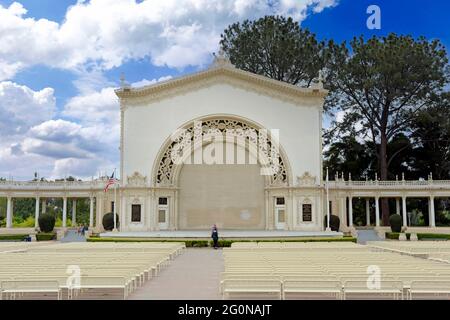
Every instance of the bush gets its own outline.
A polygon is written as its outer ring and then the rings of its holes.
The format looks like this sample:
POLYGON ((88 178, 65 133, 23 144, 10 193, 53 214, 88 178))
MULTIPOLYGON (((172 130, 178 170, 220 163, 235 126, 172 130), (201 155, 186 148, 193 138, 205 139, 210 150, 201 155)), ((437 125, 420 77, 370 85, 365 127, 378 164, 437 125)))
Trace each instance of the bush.
POLYGON ((23 241, 30 235, 19 234, 15 234, 17 235, 0 235, 0 241, 23 241))
POLYGON ((55 218, 53 215, 45 213, 39 216, 38 222, 40 230, 45 233, 49 233, 53 231, 55 226, 55 218))
MULTIPOLYGON (((89 242, 123 242, 127 243, 140 242, 184 242, 187 247, 212 247, 213 242, 209 240, 191 239, 190 240, 184 239, 173 240, 161 239, 130 238, 106 238, 94 237, 92 236, 86 239, 89 242)), ((352 242, 357 243, 357 239, 353 237, 345 237, 340 238, 325 238, 315 237, 296 239, 285 239, 263 240, 218 240, 219 247, 230 247, 232 243, 237 242, 352 242)))
POLYGON ((390 216, 389 221, 392 232, 396 233, 400 233, 402 228, 402 217, 398 214, 394 214, 390 216))
MULTIPOLYGON (((114 214, 112 213, 108 213, 104 215, 102 220, 103 228, 107 231, 112 231, 114 228, 114 214)), ((117 213, 116 215, 116 226, 118 229, 119 225, 119 217, 117 213)))
POLYGON ((51 232, 47 233, 42 232, 37 234, 36 235, 36 240, 39 241, 48 241, 55 240, 56 238, 56 234, 55 232, 51 232))
MULTIPOLYGON (((332 231, 334 231, 338 232, 340 227, 340 219, 338 216, 334 215, 330 215, 330 227, 332 231)), ((324 219, 324 226, 326 229, 327 225, 327 217, 325 214, 324 219)))
POLYGON ((34 228, 35 226, 35 218, 32 216, 30 216, 24 220, 23 219, 20 223, 15 221, 13 225, 13 227, 20 228, 34 228))

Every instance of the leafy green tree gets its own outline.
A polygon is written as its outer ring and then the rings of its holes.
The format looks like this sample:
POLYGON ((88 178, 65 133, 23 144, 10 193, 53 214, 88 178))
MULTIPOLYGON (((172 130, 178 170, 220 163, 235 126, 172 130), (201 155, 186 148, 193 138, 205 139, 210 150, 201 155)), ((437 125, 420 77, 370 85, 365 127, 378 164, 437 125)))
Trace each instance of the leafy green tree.
MULTIPOLYGON (((330 54, 326 70, 326 82, 330 92, 326 105, 329 112, 339 109, 344 111, 344 121, 340 123, 334 123, 338 128, 337 132, 350 131, 350 127, 362 135, 372 140, 378 158, 380 179, 388 180, 388 166, 391 160, 388 156, 388 144, 395 136, 408 130, 412 121, 423 108, 433 103, 448 81, 448 61, 445 47, 437 40, 429 41, 422 37, 416 40, 410 36, 399 36, 395 34, 391 34, 386 37, 379 38, 374 37, 365 42, 364 37, 354 38, 350 43, 350 49, 345 42, 339 45, 331 41, 328 47, 330 54)), ((383 224, 388 225, 389 216, 387 201, 383 201, 382 206, 383 224)))
POLYGON ((414 150, 413 158, 410 164, 414 171, 417 177, 425 174, 432 173, 434 179, 445 180, 450 179, 450 119, 449 115, 450 109, 450 93, 444 93, 438 103, 421 111, 414 120, 411 127, 412 132, 411 136, 417 147, 414 150))
POLYGON ((229 26, 221 36, 220 46, 237 68, 295 85, 309 86, 318 73, 324 66, 326 56, 324 43, 317 40, 315 35, 309 31, 300 27, 299 23, 290 18, 279 16, 266 16, 255 21, 246 20, 241 23, 237 22, 229 26))
MULTIPOLYGON (((324 152, 324 168, 328 167, 330 174, 339 173, 345 173, 346 177, 351 173, 352 179, 359 180, 365 180, 367 177, 372 176, 372 172, 374 172, 376 165, 373 160, 373 155, 364 143, 358 142, 355 134, 342 137, 329 145, 327 149, 324 152)), ((331 180, 334 177, 330 177, 331 180)))

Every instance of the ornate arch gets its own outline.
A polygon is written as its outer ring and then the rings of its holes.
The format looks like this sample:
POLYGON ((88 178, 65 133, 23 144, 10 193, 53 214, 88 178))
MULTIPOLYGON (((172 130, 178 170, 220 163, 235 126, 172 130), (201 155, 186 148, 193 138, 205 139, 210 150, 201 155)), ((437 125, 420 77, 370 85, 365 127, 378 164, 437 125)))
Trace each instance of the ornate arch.
MULTIPOLYGON (((177 185, 177 177, 181 165, 176 164, 172 159, 172 153, 175 147, 181 143, 190 143, 201 136, 203 137, 210 130, 215 130, 225 134, 226 130, 235 130, 237 136, 241 136, 248 141, 255 143, 257 138, 254 136, 243 135, 242 132, 246 132, 246 130, 251 130, 256 133, 256 137, 258 137, 261 130, 265 128, 249 120, 239 117, 227 115, 215 115, 193 120, 184 125, 179 129, 184 129, 177 139, 173 140, 169 137, 160 150, 154 165, 152 175, 153 181, 156 186, 174 187, 177 185), (197 121, 201 122, 201 130, 196 130, 193 124, 197 121)), ((286 154, 280 144, 277 164, 278 170, 269 177, 266 181, 269 186, 287 186, 292 184, 291 172, 289 163, 286 154)), ((270 154, 271 152, 272 140, 269 133, 267 136, 267 143, 262 146, 258 145, 260 154, 263 155, 264 159, 259 159, 260 164, 273 165, 270 154)))

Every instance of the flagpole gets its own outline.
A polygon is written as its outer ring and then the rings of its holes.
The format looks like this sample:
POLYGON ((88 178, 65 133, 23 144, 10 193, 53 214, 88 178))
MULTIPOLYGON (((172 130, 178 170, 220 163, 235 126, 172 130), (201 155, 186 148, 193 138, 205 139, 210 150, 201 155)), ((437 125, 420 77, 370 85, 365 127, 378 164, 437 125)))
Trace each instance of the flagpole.
MULTIPOLYGON (((117 220, 116 216, 117 210, 117 183, 118 182, 114 181, 114 206, 113 215, 114 227, 113 232, 117 232, 117 220)), ((114 179, 116 179, 115 176, 115 170, 114 173, 114 179)))
POLYGON ((327 166, 326 177, 326 199, 327 217, 327 226, 326 231, 331 231, 330 224, 330 216, 329 199, 329 171, 327 166))

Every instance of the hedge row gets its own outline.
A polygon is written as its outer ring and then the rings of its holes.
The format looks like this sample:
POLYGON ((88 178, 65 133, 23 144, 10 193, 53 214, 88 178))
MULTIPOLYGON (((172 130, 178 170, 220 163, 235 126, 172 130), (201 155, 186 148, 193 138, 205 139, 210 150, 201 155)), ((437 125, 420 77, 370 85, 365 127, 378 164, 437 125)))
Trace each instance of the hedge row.
MULTIPOLYGON (((187 247, 213 247, 213 242, 209 240, 188 240, 184 239, 176 240, 168 240, 164 239, 158 240, 153 239, 123 238, 122 239, 116 238, 105 238, 91 237, 86 240, 89 242, 184 242, 187 247)), ((231 247, 231 244, 235 242, 352 242, 356 243, 357 239, 353 237, 344 237, 342 238, 308 238, 300 239, 262 240, 219 240, 218 244, 220 248, 221 247, 231 247)))
MULTIPOLYGON (((418 240, 429 239, 435 239, 450 240, 450 234, 446 234, 426 233, 417 233, 418 240)), ((386 232, 386 239, 394 240, 398 240, 399 238, 400 233, 388 232, 386 232)), ((409 241, 410 237, 411 233, 406 233, 406 236, 409 241)))
POLYGON ((15 235, 0 235, 0 241, 23 241, 30 235, 26 234, 19 234, 15 235))
POLYGON ((55 232, 52 232, 48 233, 40 233, 36 234, 36 240, 39 241, 48 241, 55 240, 56 238, 56 234, 55 232))

